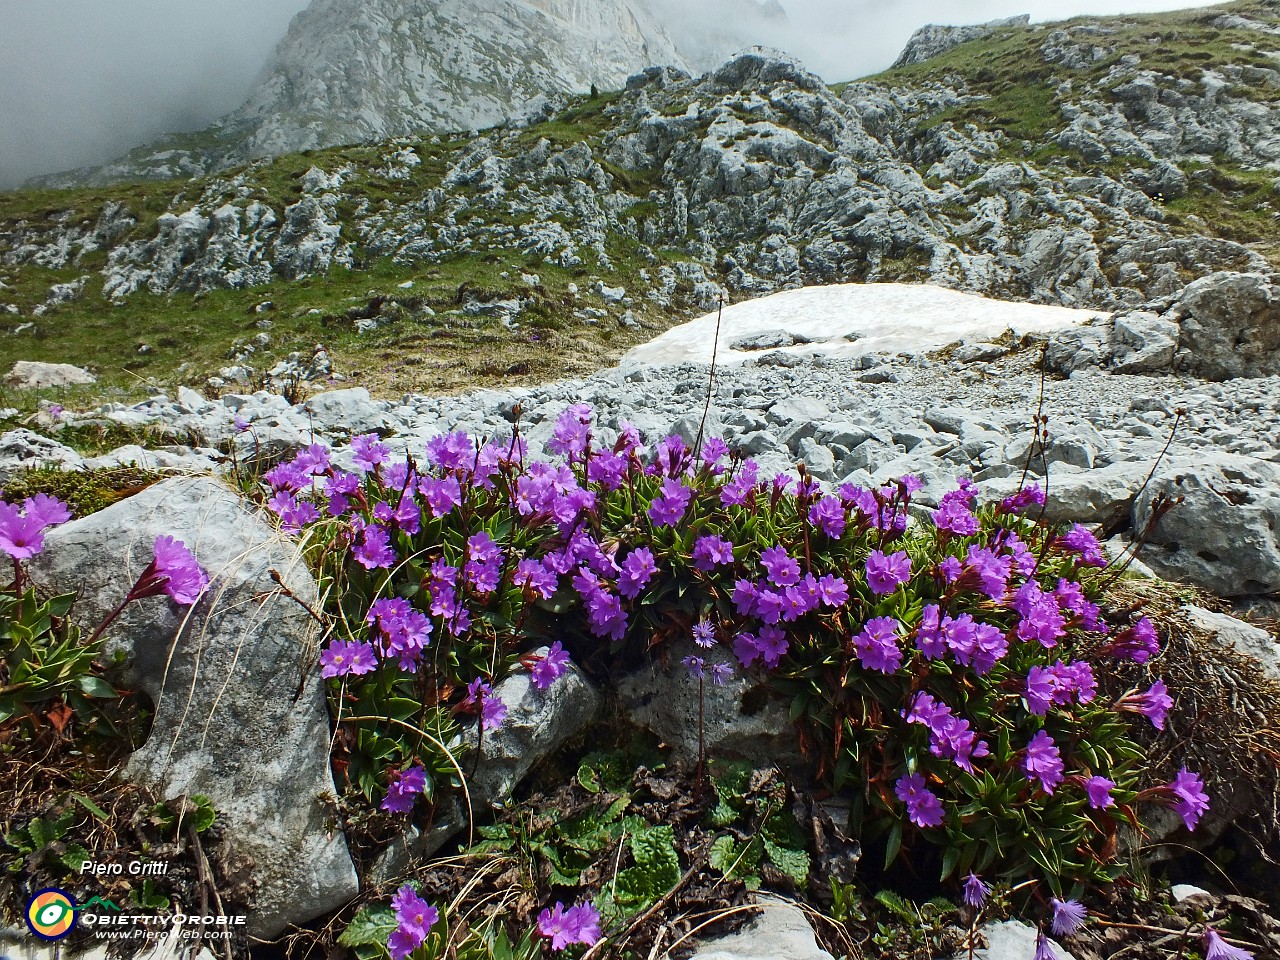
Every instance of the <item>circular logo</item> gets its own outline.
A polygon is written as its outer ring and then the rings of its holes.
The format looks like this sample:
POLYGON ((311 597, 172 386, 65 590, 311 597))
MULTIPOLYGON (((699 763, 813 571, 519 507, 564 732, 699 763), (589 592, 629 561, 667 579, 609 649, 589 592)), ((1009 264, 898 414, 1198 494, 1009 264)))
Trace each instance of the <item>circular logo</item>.
POLYGON ((60 940, 69 934, 76 921, 75 902, 66 892, 56 888, 47 888, 36 893, 29 902, 26 913, 27 923, 33 934, 42 939, 51 941, 60 940))

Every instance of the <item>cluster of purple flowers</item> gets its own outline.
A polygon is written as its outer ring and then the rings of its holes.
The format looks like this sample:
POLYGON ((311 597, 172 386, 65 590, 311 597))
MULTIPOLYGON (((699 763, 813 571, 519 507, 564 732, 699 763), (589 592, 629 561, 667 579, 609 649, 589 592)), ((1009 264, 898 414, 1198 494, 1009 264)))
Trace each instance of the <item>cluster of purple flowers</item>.
POLYGON ((601 938, 601 920, 598 910, 588 901, 566 909, 562 902, 558 901, 550 908, 544 908, 537 917, 536 926, 538 933, 549 941, 552 949, 560 951, 576 943, 591 947, 601 938))
POLYGON ((387 948, 393 960, 404 960, 424 943, 432 928, 439 920, 438 911, 419 896, 411 886, 407 884, 400 888, 392 900, 397 926, 388 939, 387 948))
MULTIPOLYGON (((522 439, 479 442, 456 432, 429 441, 423 463, 394 461, 387 446, 372 434, 353 438, 346 473, 323 448, 309 448, 268 474, 272 507, 287 528, 337 521, 339 541, 383 594, 369 606, 363 635, 333 641, 321 656, 325 677, 359 677, 390 664, 402 675, 425 669, 430 645, 480 637, 474 626, 518 622, 520 610, 545 601, 576 606, 586 632, 615 646, 668 619, 653 593, 683 605, 699 650, 683 660, 692 677, 721 684, 733 669, 703 651, 726 643, 742 668, 792 671, 815 650, 832 660, 842 689, 864 697, 889 677, 912 678, 910 700, 899 714, 910 733, 894 751, 897 798, 917 827, 937 827, 945 820, 956 788, 946 763, 970 774, 1013 772, 1048 797, 1065 787, 1101 811, 1133 795, 1099 770, 1076 770, 1063 733, 1099 710, 1093 664, 1074 651, 1144 662, 1158 652, 1157 632, 1147 619, 1113 628, 1079 582, 1083 569, 1107 563, 1096 537, 1079 525, 1059 536, 1018 515, 1045 503, 1039 486, 1027 487, 992 509, 978 507, 974 482, 962 477, 912 537, 906 535, 911 497, 923 484, 912 475, 876 489, 845 484, 832 496, 804 475, 763 478, 758 465, 712 438, 695 452, 676 436, 658 442, 648 460, 637 431, 625 424, 611 449, 594 444, 591 407, 575 403, 554 420, 547 448, 564 462, 527 461, 522 439), (956 715, 963 702, 928 685, 930 676, 954 676, 1016 714, 1012 751, 998 756, 971 719, 956 715), (405 590, 395 586, 405 565, 415 571, 405 590), (1062 651, 1052 664, 1044 651, 1062 651)), ((502 724, 506 707, 493 690, 502 670, 472 671, 458 708, 477 714, 484 730, 502 724)), ((1159 682, 1118 700, 1110 709, 1143 714, 1160 728, 1172 700, 1159 682)), ((541 657, 525 657, 535 688, 545 689, 567 670, 568 654, 558 641, 541 657)), ((1189 773, 1159 793, 1192 823, 1204 812, 1189 773)), ((411 769, 395 774, 392 807, 412 802, 411 769)))
POLYGON ((67 505, 59 500, 46 494, 37 494, 24 501, 21 507, 0 500, 0 549, 16 561, 28 559, 40 553, 44 546, 44 533, 48 528, 67 522, 71 515, 67 505))

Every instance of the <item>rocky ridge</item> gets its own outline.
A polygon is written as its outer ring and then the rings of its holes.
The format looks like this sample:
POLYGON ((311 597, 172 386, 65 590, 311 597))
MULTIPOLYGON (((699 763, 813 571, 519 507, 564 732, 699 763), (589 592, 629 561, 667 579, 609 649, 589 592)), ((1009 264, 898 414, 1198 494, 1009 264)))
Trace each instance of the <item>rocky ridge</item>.
MULTIPOLYGON (((254 288, 314 275, 382 266, 409 278, 429 267, 495 258, 511 267, 506 288, 461 297, 457 312, 512 326, 535 304, 537 280, 571 282, 572 306, 549 306, 571 324, 651 322, 786 287, 839 281, 916 280, 1012 299, 1102 308, 1164 310, 1190 281, 1218 270, 1267 274, 1277 264, 1275 219, 1280 209, 1273 168, 1280 160, 1279 72, 1254 64, 1280 48, 1273 7, 1249 1, 1178 19, 1177 40, 1162 48, 1152 21, 1136 18, 1031 27, 1011 25, 876 79, 833 89, 785 55, 759 50, 740 55, 699 79, 673 68, 653 68, 631 78, 624 92, 549 109, 539 121, 462 140, 408 139, 255 165, 231 175, 128 195, 69 194, 33 209, 17 196, 0 229, 1 281, 30 292, 19 299, 0 289, 12 330, 32 314, 65 315, 137 297, 254 288), (1020 118, 1001 89, 1010 81, 979 61, 1011 71, 1032 51, 1037 80, 1015 95, 1037 111, 1020 118), (1224 60, 1182 59, 1175 45, 1210 39, 1224 60), (1085 38, 1099 51, 1077 64, 1085 38)), ((405 299, 390 283, 377 296, 405 299)))
MULTIPOLYGON (((31 183, 45 187, 112 183, 120 180, 189 177, 222 171, 256 159, 312 149, 435 132, 481 130, 527 114, 534 105, 562 95, 621 87, 632 73, 655 63, 702 70, 740 46, 725 29, 707 27, 670 36, 651 0, 471 0, 315 0, 294 18, 245 104, 202 132, 172 136, 103 166, 36 178, 31 183)), ((779 8, 760 9, 753 0, 728 0, 733 20, 786 16, 779 8)))

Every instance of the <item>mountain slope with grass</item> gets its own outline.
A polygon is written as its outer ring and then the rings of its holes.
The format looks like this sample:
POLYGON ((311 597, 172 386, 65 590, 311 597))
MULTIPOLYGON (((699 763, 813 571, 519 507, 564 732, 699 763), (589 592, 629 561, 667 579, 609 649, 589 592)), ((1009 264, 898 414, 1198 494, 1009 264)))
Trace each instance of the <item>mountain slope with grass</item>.
POLYGON ((1274 272, 1280 262, 1280 4, 1247 0, 1200 10, 1029 26, 1016 22, 922 60, 858 82, 832 88, 781 53, 746 52, 698 79, 672 68, 647 69, 618 92, 578 97, 532 121, 475 135, 412 137, 291 154, 199 180, 15 193, 0 197, 0 306, 5 360, 46 359, 92 366, 105 386, 143 390, 175 380, 230 388, 309 368, 341 374, 386 392, 560 377, 605 364, 635 343, 717 304, 805 284, 884 280, 932 283, 1003 298, 1109 310, 1170 302, 1189 281, 1218 270, 1274 272), (323 344, 324 363, 309 364, 323 344))

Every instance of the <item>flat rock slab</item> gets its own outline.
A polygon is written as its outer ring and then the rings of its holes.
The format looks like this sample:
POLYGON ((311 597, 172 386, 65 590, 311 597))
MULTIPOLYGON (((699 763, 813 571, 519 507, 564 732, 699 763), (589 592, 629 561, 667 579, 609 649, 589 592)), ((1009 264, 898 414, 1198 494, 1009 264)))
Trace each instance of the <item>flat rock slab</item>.
MULTIPOLYGON (((1031 960, 1035 953, 1037 934, 1036 928, 1015 920, 983 924, 979 931, 990 944, 973 952, 973 960, 1031 960)), ((1050 939, 1057 957, 1061 960, 1075 960, 1074 956, 1055 941, 1050 939)), ((949 960, 968 960, 970 953, 966 950, 952 956, 949 960)))
POLYGON ((32 361, 17 361, 5 378, 6 384, 21 389, 35 389, 49 387, 61 387, 96 383, 96 377, 82 368, 69 364, 32 361))
POLYGON ((813 930, 804 912, 789 902, 761 896, 757 905, 763 910, 751 925, 729 936, 703 942, 690 960, 833 960, 831 954, 819 947, 813 930))
POLYGON ((202 793, 210 797, 237 853, 253 857, 258 886, 249 932, 266 939, 346 903, 359 887, 342 832, 331 829, 321 798, 335 793, 329 766, 329 721, 318 673, 306 667, 306 651, 315 644, 316 624, 299 604, 281 595, 269 572, 278 571, 288 589, 310 605, 318 604, 315 583, 291 542, 282 538, 222 482, 205 476, 167 480, 102 511, 48 532, 45 552, 31 562, 35 581, 59 592, 77 591, 79 598, 73 612, 83 624, 95 624, 118 603, 152 559, 154 540, 164 533, 184 542, 210 577, 211 586, 193 608, 182 607, 163 596, 132 603, 110 631, 111 647, 126 654, 126 680, 155 701, 153 728, 145 744, 131 756, 123 776, 156 789, 166 797, 202 793))
MULTIPOLYGON (((760 353, 756 341, 777 342, 782 352, 831 357, 851 357, 875 354, 923 354, 959 341, 996 338, 1011 329, 1015 335, 1072 328, 1107 313, 1038 304, 1005 302, 925 284, 868 283, 813 286, 782 292, 726 307, 720 320, 719 364, 741 363, 760 353)), ((710 362, 716 338, 717 314, 713 313, 681 325, 627 352, 619 365, 624 369, 689 362, 710 362)))

